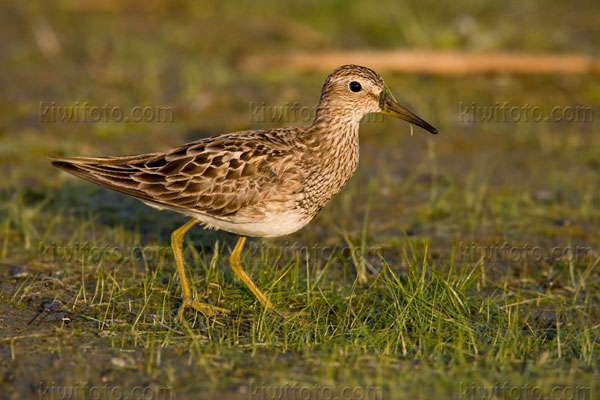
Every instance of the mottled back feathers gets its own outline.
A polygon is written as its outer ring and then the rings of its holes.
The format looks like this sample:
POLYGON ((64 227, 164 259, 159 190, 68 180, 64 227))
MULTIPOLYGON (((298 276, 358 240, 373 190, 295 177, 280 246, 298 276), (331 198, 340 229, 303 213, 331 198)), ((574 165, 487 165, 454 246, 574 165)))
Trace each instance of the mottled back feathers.
POLYGON ((270 131, 248 131, 199 140, 173 149, 166 152, 124 157, 94 158, 66 158, 53 160, 54 165, 84 179, 156 204, 205 213, 212 216, 244 222, 260 217, 265 211, 264 203, 269 203, 273 209, 291 207, 290 201, 301 198, 302 179, 293 160, 295 153, 285 139, 294 132, 270 131))

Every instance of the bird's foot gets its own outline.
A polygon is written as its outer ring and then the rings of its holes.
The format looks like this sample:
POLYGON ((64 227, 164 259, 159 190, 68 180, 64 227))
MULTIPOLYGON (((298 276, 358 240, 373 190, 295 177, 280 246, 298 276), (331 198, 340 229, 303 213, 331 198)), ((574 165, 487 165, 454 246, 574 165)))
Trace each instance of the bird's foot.
POLYGON ((306 322, 302 317, 307 315, 307 313, 302 311, 294 312, 282 311, 276 308, 271 304, 270 307, 266 307, 267 311, 274 313, 282 319, 286 321, 294 321, 305 324, 306 322))
POLYGON ((230 312, 230 310, 205 303, 199 302, 189 297, 184 297, 176 318, 179 323, 183 320, 183 315, 185 308, 189 306, 208 317, 212 317, 219 313, 225 314, 230 312))

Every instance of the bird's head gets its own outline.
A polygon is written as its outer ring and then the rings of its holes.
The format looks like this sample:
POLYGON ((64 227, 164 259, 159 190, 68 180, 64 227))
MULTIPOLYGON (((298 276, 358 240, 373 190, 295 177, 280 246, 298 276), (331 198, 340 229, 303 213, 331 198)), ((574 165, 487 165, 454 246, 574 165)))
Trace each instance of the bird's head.
POLYGON ((397 103, 393 97, 391 92, 385 85, 380 75, 368 68, 356 65, 344 65, 334 70, 327 78, 324 84, 317 112, 317 118, 350 118, 358 123, 366 113, 381 113, 397 117, 420 127, 434 134, 438 132, 434 127, 413 113, 397 103))

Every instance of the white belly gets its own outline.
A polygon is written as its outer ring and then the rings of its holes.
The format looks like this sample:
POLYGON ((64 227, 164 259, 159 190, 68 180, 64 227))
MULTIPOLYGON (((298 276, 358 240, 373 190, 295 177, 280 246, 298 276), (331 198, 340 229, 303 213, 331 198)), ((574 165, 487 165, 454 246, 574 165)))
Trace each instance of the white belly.
POLYGON ((245 236, 258 237, 275 237, 282 236, 296 232, 305 226, 312 218, 293 210, 291 211, 269 213, 266 217, 258 221, 239 223, 233 222, 190 210, 184 210, 158 204, 148 201, 141 200, 146 204, 157 209, 166 209, 182 213, 196 219, 207 228, 212 229, 218 229, 245 236))
POLYGON ((261 221, 242 223, 237 223, 215 218, 204 214, 188 214, 206 225, 207 228, 214 228, 245 236, 258 237, 273 237, 282 236, 296 232, 305 226, 312 219, 293 211, 282 213, 271 214, 261 221))

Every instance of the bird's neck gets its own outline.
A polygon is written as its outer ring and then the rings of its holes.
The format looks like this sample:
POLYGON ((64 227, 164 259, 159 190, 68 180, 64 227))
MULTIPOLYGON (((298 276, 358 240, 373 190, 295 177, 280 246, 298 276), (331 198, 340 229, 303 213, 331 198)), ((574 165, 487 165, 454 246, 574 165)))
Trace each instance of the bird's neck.
POLYGON ((323 112, 322 110, 317 110, 317 114, 314 121, 309 130, 311 133, 308 139, 314 145, 313 149, 316 151, 321 151, 327 155, 339 155, 350 152, 353 155, 357 156, 359 142, 358 135, 360 119, 356 119, 354 115, 347 115, 323 112))
POLYGON ((352 175, 357 167, 359 156, 359 121, 337 117, 323 119, 318 116, 306 133, 304 143, 310 155, 307 161, 311 182, 315 185, 313 202, 319 210, 330 198, 337 194, 352 175))

